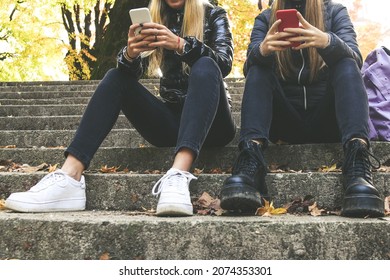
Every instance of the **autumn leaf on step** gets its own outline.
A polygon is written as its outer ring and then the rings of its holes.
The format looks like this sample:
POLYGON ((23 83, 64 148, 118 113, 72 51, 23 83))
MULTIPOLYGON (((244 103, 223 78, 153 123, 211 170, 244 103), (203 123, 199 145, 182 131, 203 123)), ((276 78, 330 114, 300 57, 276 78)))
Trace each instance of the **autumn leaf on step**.
POLYGON ((263 198, 264 204, 264 206, 257 209, 256 213, 254 214, 257 216, 267 216, 278 215, 287 213, 287 209, 285 208, 274 208, 273 203, 272 201, 270 204, 270 202, 264 199, 263 198))
POLYGON ((59 164, 54 164, 56 165, 50 165, 48 169, 48 172, 51 173, 57 170, 57 165, 59 164))
POLYGON ((390 196, 387 196, 384 201, 385 205, 384 207, 385 209, 385 214, 386 216, 390 216, 390 196))
POLYGON ((220 200, 212 197, 206 192, 204 192, 198 199, 198 200, 193 203, 195 209, 197 214, 204 215, 214 215, 218 216, 222 215, 223 211, 221 207, 220 206, 220 200))
POLYGON ((99 258, 99 260, 110 260, 110 254, 107 252, 103 253, 99 258))
POLYGON ((5 210, 6 209, 5 204, 5 200, 4 199, 0 199, 0 211, 3 210, 5 210))
POLYGON ((162 174, 162 171, 160 170, 146 170, 142 173, 147 174, 162 174))
POLYGON ((323 212, 325 212, 327 211, 323 209, 319 209, 317 206, 317 204, 315 201, 314 204, 308 207, 308 209, 310 213, 310 215, 315 216, 321 216, 323 212))
POLYGON ((204 169, 201 169, 195 168, 193 174, 195 175, 199 175, 203 173, 204 169))
POLYGON ((320 172, 337 172, 341 170, 339 169, 337 169, 337 165, 336 163, 330 166, 322 166, 317 170, 320 172))
POLYGON ((47 168, 49 164, 43 163, 37 166, 30 166, 26 164, 21 165, 19 168, 14 170, 14 171, 18 172, 27 173, 33 173, 39 171, 41 171, 47 168))
POLYGON ((214 168, 210 170, 210 173, 213 174, 223 174, 223 172, 221 168, 214 168))
POLYGON ((107 165, 104 166, 100 168, 102 169, 98 170, 103 173, 116 173, 119 168, 120 167, 114 167, 116 166, 111 167, 107 167, 107 165))

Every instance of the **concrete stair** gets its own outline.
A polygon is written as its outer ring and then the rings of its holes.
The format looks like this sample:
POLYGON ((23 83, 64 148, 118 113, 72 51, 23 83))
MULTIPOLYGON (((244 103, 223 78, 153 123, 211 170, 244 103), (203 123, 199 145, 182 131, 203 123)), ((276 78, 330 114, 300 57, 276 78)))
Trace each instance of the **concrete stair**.
MULTIPOLYGON (((268 217, 230 215, 226 213, 221 216, 201 215, 185 218, 156 218, 150 210, 155 208, 157 201, 151 194, 151 187, 171 165, 173 148, 156 148, 146 142, 131 125, 122 114, 113 129, 97 153, 85 175, 87 184, 87 211, 66 213, 30 214, 15 213, 7 210, 0 211, 0 259, 97 259, 107 252, 112 259, 378 259, 390 259, 390 229, 389 218, 373 219, 348 219, 337 215, 343 196, 340 172, 318 172, 320 167, 342 162, 342 149, 340 144, 271 145, 265 154, 272 171, 267 178, 271 198, 276 208, 280 207, 296 199, 311 196, 320 208, 326 209, 330 214, 314 217, 306 213, 297 213, 268 217), (119 168, 117 173, 103 173, 98 170, 103 166, 119 168)), ((22 83, 6 82, 0 83, 0 166, 9 162, 37 166, 43 163, 50 165, 62 165, 64 148, 71 141, 86 105, 99 81, 76 81, 72 82, 28 82, 22 83)), ((191 194, 195 202, 205 191, 216 198, 237 154, 237 137, 225 147, 202 150, 201 155, 193 167, 200 171, 199 179, 191 184, 191 194)), ((27 190, 48 172, 44 171, 27 172, 0 172, 0 199, 5 199, 11 192, 27 190)), ((240 106, 244 83, 243 79, 227 79, 234 102, 233 109, 236 121, 240 123, 240 106)), ((384 198, 390 195, 390 172, 378 171, 374 173, 374 183, 384 198)), ((383 165, 390 165, 390 143, 374 142, 371 148, 383 165)), ((150 90, 157 92, 159 81, 151 79, 142 81, 150 90)))

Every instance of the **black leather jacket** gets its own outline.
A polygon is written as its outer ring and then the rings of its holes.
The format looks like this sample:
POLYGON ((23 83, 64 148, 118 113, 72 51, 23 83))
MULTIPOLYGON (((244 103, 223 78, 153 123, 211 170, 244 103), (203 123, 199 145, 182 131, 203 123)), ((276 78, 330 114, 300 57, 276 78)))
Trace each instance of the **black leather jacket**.
MULTIPOLYGON (((206 12, 204 30, 204 38, 202 42, 193 37, 187 37, 183 38, 190 44, 190 50, 182 56, 173 51, 169 50, 164 50, 164 58, 161 66, 162 76, 160 80, 160 88, 176 89, 186 91, 188 84, 188 75, 182 69, 182 62, 186 63, 191 67, 201 56, 208 56, 217 62, 224 78, 230 73, 232 67, 233 53, 233 45, 232 36, 229 23, 227 16, 226 11, 220 7, 209 6, 205 6, 206 12)), ((117 59, 119 68, 138 78, 139 79, 143 74, 148 62, 148 58, 139 58, 130 63, 123 57, 123 48, 119 53, 117 59)), ((169 18, 169 24, 168 28, 174 33, 178 35, 180 31, 183 21, 183 10, 176 10, 168 8, 169 18)))
MULTIPOLYGON (((319 53, 327 65, 321 73, 316 81, 310 82, 310 75, 307 50, 293 51, 294 71, 293 76, 284 81, 280 81, 287 97, 294 107, 300 110, 306 110, 310 107, 316 105, 322 98, 325 93, 330 68, 341 59, 346 58, 350 58, 354 59, 360 68, 362 65, 362 57, 357 44, 355 31, 346 8, 342 4, 334 3, 330 0, 324 0, 325 10, 325 26, 326 30, 331 36, 330 45, 323 49, 317 49, 319 53)), ((269 22, 271 10, 267 9, 256 17, 254 27, 251 36, 251 41, 248 48, 247 57, 244 67, 245 76, 251 66, 256 64, 266 66, 274 70, 276 69, 275 54, 266 57, 262 56, 259 50, 259 46, 264 39, 269 29, 269 22)), ((288 6, 285 8, 298 8, 303 15, 304 9, 292 6, 288 6)), ((293 5, 293 1, 285 1, 293 5)))

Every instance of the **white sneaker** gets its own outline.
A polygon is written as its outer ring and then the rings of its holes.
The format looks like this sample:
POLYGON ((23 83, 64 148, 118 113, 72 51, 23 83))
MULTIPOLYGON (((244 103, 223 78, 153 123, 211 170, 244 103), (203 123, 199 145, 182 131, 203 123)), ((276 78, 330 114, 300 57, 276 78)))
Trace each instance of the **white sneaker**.
POLYGON ((190 197, 189 188, 190 181, 197 178, 188 172, 179 170, 172 167, 153 187, 152 194, 156 196, 160 195, 156 211, 157 216, 189 216, 193 215, 193 208, 190 197))
POLYGON ((85 210, 86 199, 85 188, 85 180, 83 175, 80 181, 73 179, 61 170, 58 170, 47 175, 28 191, 13 193, 5 200, 5 207, 12 210, 20 212, 43 212, 66 211, 76 211, 85 210))

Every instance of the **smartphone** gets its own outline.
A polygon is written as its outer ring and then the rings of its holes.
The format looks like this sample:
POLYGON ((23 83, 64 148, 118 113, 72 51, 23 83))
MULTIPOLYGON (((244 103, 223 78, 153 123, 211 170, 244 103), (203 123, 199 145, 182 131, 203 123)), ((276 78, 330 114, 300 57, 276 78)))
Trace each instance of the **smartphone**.
MULTIPOLYGON (((286 28, 298 28, 299 26, 299 20, 297 16, 297 10, 295 9, 286 9, 284 10, 277 10, 276 13, 276 17, 277 19, 281 19, 281 22, 278 27, 278 31, 281 32, 286 28)), ((296 47, 300 45, 300 42, 294 42, 290 44, 292 47, 296 47)))
MULTIPOLYGON (((150 22, 152 21, 149 9, 145 7, 143 8, 131 9, 129 12, 130 17, 132 22, 132 24, 139 23, 145 23, 150 22)), ((135 31, 135 35, 138 35, 142 28, 143 27, 138 27, 135 31)))

